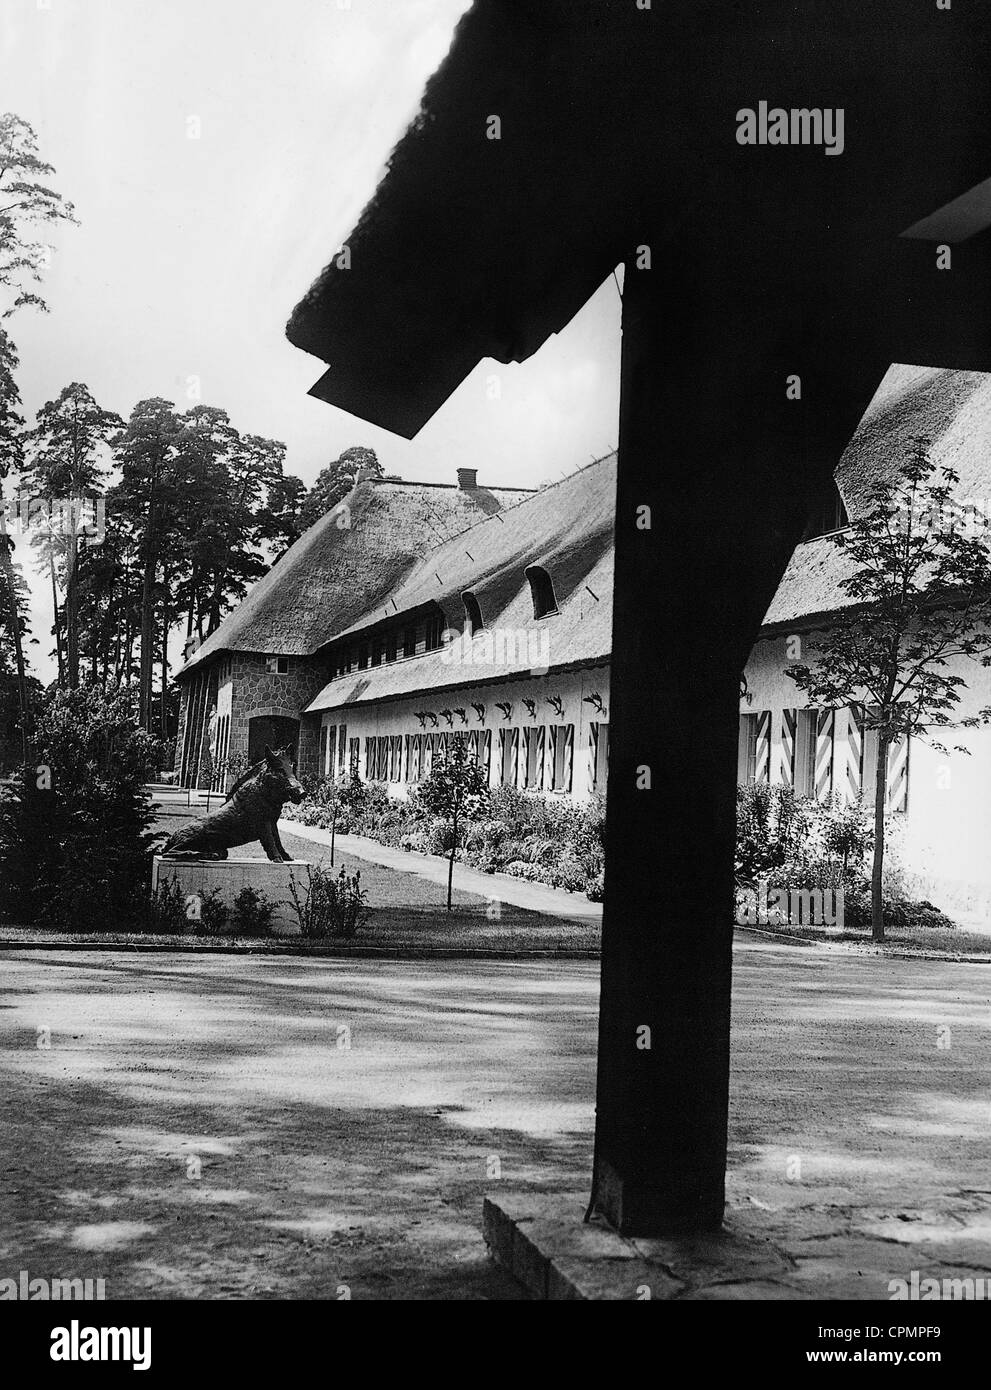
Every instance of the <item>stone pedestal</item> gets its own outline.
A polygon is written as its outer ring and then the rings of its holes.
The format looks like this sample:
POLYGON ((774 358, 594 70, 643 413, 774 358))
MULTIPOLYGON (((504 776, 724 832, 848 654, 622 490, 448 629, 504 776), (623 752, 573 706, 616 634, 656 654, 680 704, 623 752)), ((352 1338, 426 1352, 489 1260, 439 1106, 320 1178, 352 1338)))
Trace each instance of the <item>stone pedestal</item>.
POLYGON ((175 881, 185 897, 196 894, 203 895, 218 889, 222 900, 230 909, 242 888, 249 886, 276 905, 272 930, 278 935, 299 935, 299 925, 292 901, 290 882, 295 881, 301 899, 305 897, 309 865, 306 861, 275 862, 257 858, 232 858, 222 861, 165 859, 157 855, 153 859, 152 894, 160 884, 175 881))

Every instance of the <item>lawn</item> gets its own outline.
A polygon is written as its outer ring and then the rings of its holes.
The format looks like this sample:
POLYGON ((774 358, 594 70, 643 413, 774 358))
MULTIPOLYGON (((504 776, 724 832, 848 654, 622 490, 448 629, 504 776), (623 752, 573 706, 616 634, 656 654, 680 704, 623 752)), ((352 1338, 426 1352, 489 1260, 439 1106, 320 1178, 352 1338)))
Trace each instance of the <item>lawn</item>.
MULTIPOLYGON (((827 932, 818 927, 798 925, 777 926, 761 924, 759 934, 780 936, 784 939, 798 938, 812 942, 823 942, 866 946, 880 953, 910 950, 914 953, 927 953, 936 956, 953 958, 983 956, 991 960, 991 935, 958 928, 938 928, 914 926, 902 927, 886 927, 886 941, 878 944, 872 940, 870 929, 856 930, 847 928, 840 932, 827 932)), ((748 927, 739 927, 740 931, 750 931, 748 927)))
MULTIPOLYGON (((595 952, 600 946, 599 922, 547 915, 497 900, 495 879, 491 898, 455 889, 450 913, 446 909, 446 889, 415 874, 395 870, 337 851, 334 871, 343 866, 350 872, 360 871, 362 885, 367 892, 370 915, 352 944, 332 938, 311 942, 289 937, 231 939, 230 932, 209 938, 189 932, 179 936, 122 932, 56 933, 42 927, 0 926, 0 941, 31 943, 73 942, 112 945, 175 946, 211 949, 220 945, 265 951, 290 949, 309 954, 345 950, 350 946, 395 949, 421 948, 429 950, 595 952)), ((287 834, 282 837, 287 851, 295 857, 329 867, 330 851, 325 846, 287 834)), ((193 816, 173 813, 163 816, 155 828, 172 832, 193 816)), ((251 857, 264 857, 257 844, 239 852, 251 857)))

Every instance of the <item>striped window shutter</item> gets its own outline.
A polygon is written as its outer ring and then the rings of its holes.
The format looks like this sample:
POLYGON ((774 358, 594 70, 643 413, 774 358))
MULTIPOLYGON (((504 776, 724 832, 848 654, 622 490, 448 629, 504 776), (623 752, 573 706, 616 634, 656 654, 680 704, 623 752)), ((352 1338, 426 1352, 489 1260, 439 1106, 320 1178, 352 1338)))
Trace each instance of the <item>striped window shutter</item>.
POLYGON ((406 734, 405 739, 405 781, 408 782, 412 780, 412 760, 413 736, 406 734))
POLYGON ((521 787, 526 788, 530 786, 530 756, 532 731, 529 726, 522 729, 522 751, 520 783, 521 787))
POLYGON ((573 773, 574 725, 569 725, 563 730, 564 738, 564 756, 562 785, 561 790, 568 793, 572 790, 573 773))
POLYGON ((535 765, 536 773, 535 785, 538 790, 543 790, 546 785, 546 768, 547 750, 546 727, 542 725, 536 730, 537 744, 536 761, 535 765))
POLYGON ((366 737, 365 742, 365 777, 366 781, 374 780, 374 758, 375 740, 370 737, 366 737))
POLYGON ((795 708, 782 710, 780 781, 783 786, 795 787, 797 722, 798 713, 795 708))
POLYGON ((486 780, 489 781, 491 777, 491 731, 485 730, 481 733, 480 746, 480 763, 486 776, 486 780))
POLYGON ((346 738, 347 730, 347 726, 343 724, 339 727, 339 766, 342 776, 346 766, 346 746, 347 742, 346 738))
POLYGON ((818 713, 816 732, 814 783, 814 795, 816 799, 823 800, 832 792, 833 777, 834 711, 821 709, 818 713))
POLYGON ((514 727, 511 731, 511 775, 509 779, 509 785, 516 786, 519 784, 519 729, 514 727))
POLYGON ((763 711, 757 715, 755 772, 754 781, 758 783, 768 783, 770 778, 771 711, 763 711))
POLYGON ((864 789, 864 712, 859 706, 851 706, 848 711, 846 775, 846 796, 851 801, 858 801, 862 796, 864 789))
POLYGON ((907 812, 908 789, 909 739, 905 736, 888 747, 888 776, 887 803, 889 812, 907 812))
POLYGON ((596 772, 598 753, 598 746, 599 724, 592 722, 589 726, 588 762, 587 773, 587 786, 590 791, 596 791, 596 772))

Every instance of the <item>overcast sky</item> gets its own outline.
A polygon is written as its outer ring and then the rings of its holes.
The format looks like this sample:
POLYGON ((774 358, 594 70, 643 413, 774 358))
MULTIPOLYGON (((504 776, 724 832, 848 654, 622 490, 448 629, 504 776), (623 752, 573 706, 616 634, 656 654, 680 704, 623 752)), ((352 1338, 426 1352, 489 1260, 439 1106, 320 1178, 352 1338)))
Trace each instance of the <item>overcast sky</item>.
MULTIPOLYGON (((457 465, 477 466, 483 484, 526 485, 567 472, 616 446, 620 299, 611 277, 568 328, 526 363, 501 369, 502 399, 489 400, 485 380, 493 365, 482 363, 414 441, 405 441, 307 396, 323 364, 287 344, 283 328, 292 308, 350 231, 382 172, 383 162, 417 108, 424 82, 443 57, 467 0, 199 0, 0 0, 0 103, 36 128, 43 157, 56 166, 55 186, 74 202, 81 225, 60 228, 44 289, 52 313, 21 312, 9 325, 21 356, 19 383, 29 413, 73 379, 87 382, 100 403, 126 416, 142 397, 164 396, 186 409, 188 382, 196 377, 203 402, 225 408, 238 429, 286 441, 287 468, 311 482, 321 467, 353 443, 372 445, 388 471, 418 480, 453 481, 457 465)), ((31 582, 38 606, 33 664, 48 680, 51 612, 41 583, 31 582)))

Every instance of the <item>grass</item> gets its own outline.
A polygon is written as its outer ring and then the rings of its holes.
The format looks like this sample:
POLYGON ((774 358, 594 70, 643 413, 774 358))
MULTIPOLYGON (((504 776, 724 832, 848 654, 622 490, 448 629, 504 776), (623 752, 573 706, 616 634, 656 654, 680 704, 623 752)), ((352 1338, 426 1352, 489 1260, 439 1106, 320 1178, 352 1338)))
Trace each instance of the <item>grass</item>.
POLYGON ((991 961, 991 935, 958 928, 906 927, 886 927, 886 942, 878 943, 872 940, 870 928, 859 930, 847 928, 840 932, 829 932, 814 926, 761 924, 759 931, 764 934, 822 942, 868 946, 882 953, 886 950, 909 950, 951 957, 978 955, 987 956, 991 961))
MULTIPOLYGON (((601 938, 599 922, 552 916, 498 901, 495 880, 491 898, 455 889, 450 914, 446 909, 446 888, 413 873, 394 870, 337 850, 334 869, 359 870, 371 914, 352 942, 330 937, 308 942, 295 936, 235 938, 228 931, 209 937, 190 932, 172 936, 148 932, 57 932, 41 927, 0 926, 0 942, 17 940, 26 944, 87 943, 114 946, 138 945, 206 950, 234 946, 255 952, 291 949, 302 954, 370 947, 399 950, 413 948, 506 952, 538 950, 557 952, 598 951, 601 938)), ((287 851, 300 859, 329 867, 329 847, 287 834, 282 837, 287 851)), ((156 822, 155 829, 171 832, 195 816, 184 812, 180 817, 172 808, 156 822)), ((264 858, 257 844, 236 852, 251 857, 264 858)))

